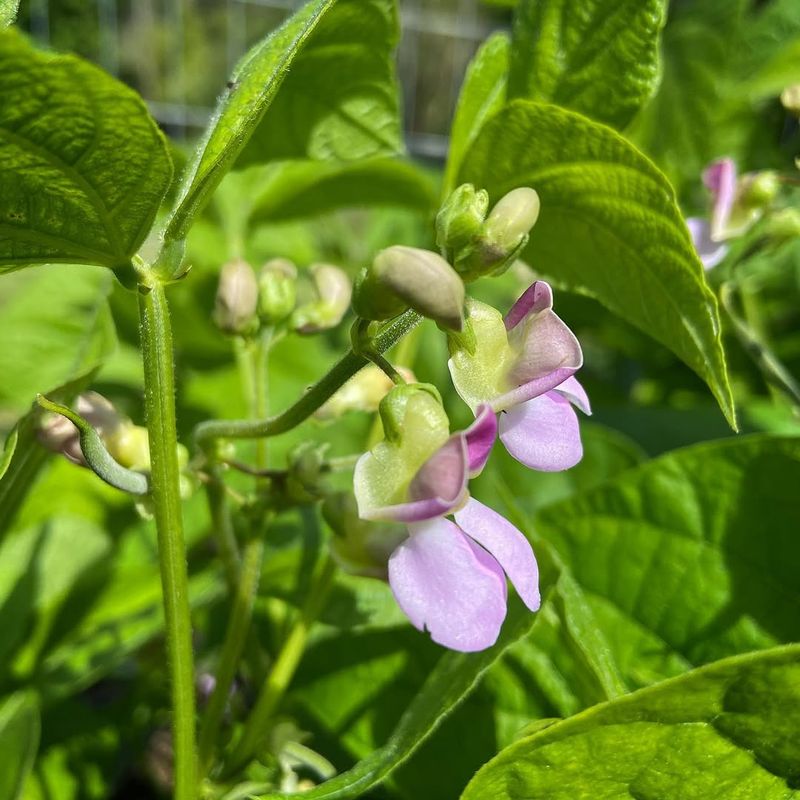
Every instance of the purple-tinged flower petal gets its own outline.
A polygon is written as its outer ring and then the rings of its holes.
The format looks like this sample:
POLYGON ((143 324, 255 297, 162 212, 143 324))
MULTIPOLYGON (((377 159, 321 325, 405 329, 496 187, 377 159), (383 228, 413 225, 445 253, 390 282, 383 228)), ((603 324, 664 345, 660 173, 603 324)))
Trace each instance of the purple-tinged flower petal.
POLYGON ((713 241, 711 237, 711 227, 705 219, 691 217, 686 220, 695 249, 706 270, 709 270, 718 265, 725 257, 728 251, 728 245, 713 241))
POLYGON ((735 198, 737 177, 735 162, 729 158, 722 158, 712 163, 703 173, 703 181, 712 194, 713 200, 710 234, 711 241, 718 242, 725 238, 727 225, 731 215, 735 198))
POLYGON ((547 309, 552 309, 553 303, 553 294, 550 285, 544 281, 535 281, 517 300, 504 318, 506 329, 510 330, 517 326, 528 314, 535 313, 547 309))
POLYGON ((453 522, 443 519, 437 519, 409 526, 411 536, 397 548, 390 558, 388 568, 389 582, 398 605, 418 630, 428 630, 435 642, 452 649, 464 652, 479 651, 491 646, 497 640, 506 612, 506 587, 502 568, 486 553, 481 553, 453 522))
POLYGON ((440 514, 449 512, 464 501, 468 474, 468 457, 466 437, 458 434, 449 438, 419 469, 409 487, 409 497, 412 503, 423 501, 438 501, 444 509, 440 514))
POLYGON ((469 461, 468 468, 470 477, 475 477, 481 472, 487 461, 497 436, 497 421, 496 414, 488 404, 481 404, 477 409, 475 422, 462 433, 466 440, 469 461))
POLYGON ((540 607, 539 579, 538 566, 531 545, 523 534, 501 515, 474 499, 470 499, 466 505, 455 514, 456 521, 466 534, 477 542, 493 556, 503 569, 523 601, 530 610, 535 611, 540 607))
POLYGON ((499 422, 500 438, 509 453, 516 459, 530 468, 542 471, 561 471, 573 467, 581 460, 583 452, 577 415, 567 398, 556 392, 549 392, 510 409, 502 415, 499 422))
POLYGON ((584 413, 588 415, 592 414, 589 398, 579 381, 573 375, 553 390, 567 399, 584 413))

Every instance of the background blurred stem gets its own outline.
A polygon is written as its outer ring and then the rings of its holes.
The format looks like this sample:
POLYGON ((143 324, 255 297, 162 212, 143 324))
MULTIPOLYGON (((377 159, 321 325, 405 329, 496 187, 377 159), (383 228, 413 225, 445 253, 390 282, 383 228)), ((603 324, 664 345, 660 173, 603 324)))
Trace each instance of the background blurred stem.
POLYGON ((144 394, 151 463, 151 498, 157 533, 164 606, 167 649, 172 694, 175 800, 194 800, 197 796, 195 735, 195 697, 191 623, 188 596, 188 582, 179 483, 172 333, 168 306, 163 285, 155 279, 151 286, 140 286, 139 300, 144 377, 144 394))

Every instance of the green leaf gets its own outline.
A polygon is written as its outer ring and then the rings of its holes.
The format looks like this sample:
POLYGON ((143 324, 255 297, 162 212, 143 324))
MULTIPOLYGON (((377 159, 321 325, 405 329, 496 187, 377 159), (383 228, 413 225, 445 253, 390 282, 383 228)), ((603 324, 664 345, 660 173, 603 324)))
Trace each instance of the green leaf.
POLYGON ((0 480, 2 480, 8 469, 15 453, 20 431, 15 427, 8 435, 4 443, 2 451, 0 454, 0 480))
POLYGON ((401 150, 396 96, 389 56, 396 37, 396 13, 393 0, 316 0, 305 5, 273 33, 249 51, 236 68, 194 158, 186 170, 178 198, 166 225, 167 240, 184 238, 194 217, 206 204, 211 194, 245 149, 252 136, 256 137, 240 162, 240 166, 270 159, 300 157, 357 159, 401 150))
POLYGON ((641 686, 726 656, 800 639, 800 588, 795 577, 799 554, 800 507, 793 498, 800 478, 800 439, 751 436, 698 445, 667 454, 577 497, 542 510, 537 517, 536 532, 552 548, 586 595, 612 651, 626 685, 641 686))
MULTIPOLYGON (((443 655, 414 699, 406 709, 388 741, 346 772, 305 793, 304 797, 310 800, 342 800, 359 797, 365 792, 382 781, 397 767, 404 762, 437 727, 442 721, 474 688, 484 673, 500 656, 511 643, 530 630, 536 617, 518 602, 512 602, 500 639, 493 647, 479 653, 467 654, 448 652, 443 655)), ((263 796, 262 800, 286 800, 294 795, 278 793, 263 796)))
POLYGON ((221 186, 215 201, 230 226, 248 223, 274 222, 314 216, 338 209, 363 206, 405 207, 431 213, 434 207, 436 195, 433 179, 412 163, 395 159, 378 158, 348 163, 337 162, 293 161, 255 167, 229 174, 221 186))
POLYGON ((9 26, 15 22, 18 12, 20 0, 0 0, 0 26, 9 26))
POLYGON ((28 693, 18 692, 5 699, 0 706, 0 797, 4 800, 16 800, 20 797, 25 781, 33 766, 39 744, 40 730, 39 709, 34 697, 28 693))
POLYGON ((271 160, 307 157, 320 160, 350 160, 397 155, 404 151, 399 115, 398 84, 395 72, 394 52, 400 34, 396 0, 336 0, 335 4, 309 36, 291 67, 265 119, 255 132, 239 160, 240 166, 271 160))
POLYGON ((518 7, 514 23, 508 96, 558 104, 618 128, 623 128, 653 93, 659 77, 658 37, 665 20, 665 0, 587 0, 577 3, 566 0, 523 0, 518 7))
POLYGON ((506 99, 510 52, 510 42, 506 33, 495 33, 485 41, 468 66, 460 92, 451 130, 443 190, 445 196, 456 187, 456 178, 464 157, 486 120, 502 109, 506 99))
POLYGON ((564 722, 558 722, 510 746, 480 770, 464 791, 461 800, 520 800, 571 800, 582 797, 604 800, 675 798, 703 800, 710 797, 773 800, 789 800, 800 796, 796 788, 800 777, 800 646, 792 646, 728 659, 594 708, 564 722))
POLYGON ((101 70, 73 56, 58 56, 37 51, 15 30, 0 31, 0 273, 34 263, 59 262, 90 263, 114 268, 127 266, 148 233, 171 178, 172 168, 165 140, 137 94, 101 70))
POLYGON ((735 427, 735 414, 720 337, 717 301, 705 281, 703 268, 694 250, 671 187, 661 172, 629 143, 613 131, 572 112, 551 106, 516 100, 488 122, 470 150, 458 180, 487 189, 494 202, 514 187, 531 186, 541 195, 541 213, 526 253, 538 270, 577 291, 591 296, 671 349, 707 382, 730 424, 735 427))

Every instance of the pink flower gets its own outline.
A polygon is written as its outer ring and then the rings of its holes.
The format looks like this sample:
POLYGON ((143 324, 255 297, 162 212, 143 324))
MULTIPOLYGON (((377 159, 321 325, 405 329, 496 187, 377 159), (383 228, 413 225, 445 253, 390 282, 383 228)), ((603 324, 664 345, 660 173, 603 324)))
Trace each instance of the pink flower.
POLYGON ((496 310, 472 300, 468 308, 468 325, 472 324, 474 339, 470 346, 461 346, 457 340, 451 339, 450 371, 457 391, 472 408, 484 402, 500 413, 499 426, 500 438, 509 453, 526 466, 543 471, 559 471, 571 468, 581 460, 583 453, 578 420, 573 405, 587 414, 592 413, 585 390, 574 376, 583 364, 582 348, 571 330, 554 312, 552 290, 545 281, 536 281, 517 301, 502 321, 496 310))
MULTIPOLYGON (((445 439, 419 466, 413 463, 421 445, 424 453, 426 442, 385 441, 359 459, 354 476, 354 487, 360 515, 363 519, 407 522, 409 536, 391 554, 388 565, 389 583, 398 604, 416 628, 428 631, 435 642, 452 649, 469 652, 485 649, 496 642, 506 613, 506 575, 512 582, 525 603, 533 612, 539 608, 538 569, 532 549, 525 536, 503 517, 469 496, 467 481, 483 469, 497 435, 497 418, 489 406, 480 406, 474 425, 445 439), (412 456, 397 460, 402 451, 412 456), (444 518, 452 513, 456 522, 444 518), (400 502, 385 502, 386 497, 400 502)), ((429 407, 422 412, 414 408, 415 422, 404 437, 434 437, 438 425, 429 407)), ((410 417, 413 411, 402 410, 410 417)))

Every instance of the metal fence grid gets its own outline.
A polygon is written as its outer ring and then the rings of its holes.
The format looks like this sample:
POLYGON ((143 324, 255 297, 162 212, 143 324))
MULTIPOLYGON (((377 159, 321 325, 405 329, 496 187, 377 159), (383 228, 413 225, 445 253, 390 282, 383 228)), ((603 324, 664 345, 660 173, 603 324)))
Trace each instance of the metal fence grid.
MULTIPOLYGON (((246 49, 300 6, 305 0, 23 0, 19 21, 38 41, 57 49, 77 52, 133 86, 143 95, 156 119, 176 139, 191 138, 204 126, 226 77, 246 49)), ((449 126, 466 65, 481 42, 494 30, 508 25, 508 13, 485 5, 479 0, 400 0, 403 33, 398 53, 398 67, 403 93, 406 138, 411 154, 440 160, 446 151, 449 126)))

